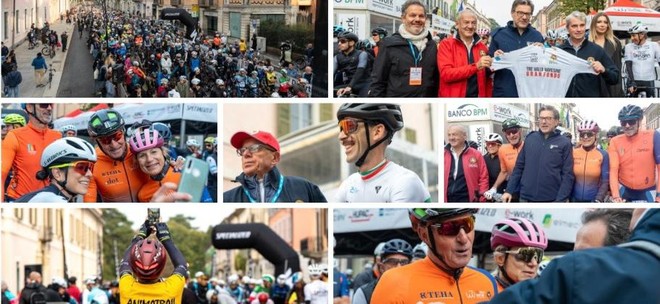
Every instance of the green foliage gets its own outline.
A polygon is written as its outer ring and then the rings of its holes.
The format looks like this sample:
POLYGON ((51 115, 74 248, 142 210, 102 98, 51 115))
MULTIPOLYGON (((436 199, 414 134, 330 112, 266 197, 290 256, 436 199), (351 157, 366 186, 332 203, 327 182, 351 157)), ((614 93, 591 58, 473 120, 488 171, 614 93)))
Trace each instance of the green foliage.
POLYGON ((303 24, 287 25, 282 21, 265 20, 261 22, 259 29, 259 36, 266 37, 266 42, 268 47, 279 48, 281 42, 286 41, 290 41, 293 45, 293 52, 298 53, 302 53, 304 50, 307 44, 314 41, 314 31, 311 24, 303 24))
POLYGON ((198 230, 190 225, 190 220, 194 219, 193 217, 189 217, 179 214, 169 219, 167 223, 171 233, 173 241, 182 253, 189 265, 189 269, 191 273, 205 270, 206 258, 205 254, 207 250, 211 245, 211 240, 209 234, 198 230))
POLYGON ((103 217, 105 223, 103 229, 103 279, 112 280, 116 278, 116 268, 114 250, 114 245, 116 242, 117 250, 117 263, 121 262, 123 255, 135 233, 131 227, 133 223, 127 219, 125 215, 116 209, 104 208, 102 217, 103 217))
POLYGON ((244 253, 243 252, 239 252, 235 255, 234 260, 234 265, 235 269, 240 270, 244 270, 246 269, 247 259, 244 253))
POLYGON ((490 27, 491 31, 497 28, 501 27, 497 21, 493 18, 488 18, 488 19, 490 23, 490 27))
POLYGON ((579 11, 584 13, 588 15, 591 10, 599 11, 605 8, 605 0, 563 0, 560 9, 562 13, 566 16, 575 11, 579 11))

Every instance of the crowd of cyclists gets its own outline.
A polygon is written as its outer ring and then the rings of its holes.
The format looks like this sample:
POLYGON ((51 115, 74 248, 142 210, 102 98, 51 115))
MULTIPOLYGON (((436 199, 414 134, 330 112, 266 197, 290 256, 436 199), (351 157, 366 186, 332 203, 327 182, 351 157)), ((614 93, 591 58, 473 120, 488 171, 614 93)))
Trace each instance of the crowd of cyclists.
POLYGON ((106 27, 103 12, 97 9, 86 10, 81 8, 76 15, 78 35, 82 40, 84 35, 94 63, 92 67, 96 94, 106 97, 310 97, 311 85, 314 75, 311 67, 313 46, 310 42, 305 51, 305 60, 292 60, 292 43, 284 41, 280 46, 280 62, 273 62, 257 49, 256 34, 250 39, 231 40, 223 33, 204 33, 197 27, 197 36, 189 40, 174 22, 144 18, 140 14, 108 10, 106 27))
POLYGON ((79 138, 75 126, 67 125, 58 130, 50 129, 55 103, 36 104, 22 104, 22 109, 29 117, 28 121, 20 114, 7 114, 3 120, 2 135, 2 179, 4 183, 1 199, 6 202, 137 202, 190 201, 191 195, 175 191, 181 179, 182 170, 186 157, 204 160, 209 166, 207 181, 202 190, 201 202, 217 202, 217 171, 218 166, 217 139, 211 136, 205 137, 203 146, 191 137, 186 142, 186 150, 171 145, 173 134, 169 126, 163 123, 143 120, 127 127, 119 111, 111 109, 98 110, 89 119, 87 131, 92 142, 79 138))
POLYGON ((433 33, 424 25, 429 12, 421 0, 408 0, 402 6, 402 24, 392 36, 384 27, 376 27, 371 32, 371 39, 359 39, 358 35, 339 24, 333 27, 334 59, 333 79, 335 96, 346 97, 562 97, 655 97, 658 90, 654 83, 658 78, 656 70, 660 61, 660 45, 648 37, 648 26, 634 22, 628 32, 631 41, 625 45, 614 34, 609 17, 601 12, 592 17, 591 27, 586 28, 586 14, 575 12, 566 17, 566 30, 548 30, 544 36, 530 24, 535 5, 530 0, 514 0, 511 9, 512 20, 502 27, 494 29, 477 28, 476 14, 468 9, 459 12, 454 26, 449 34, 433 33), (525 73, 528 66, 558 68, 562 77, 528 77, 525 73), (533 59, 543 52, 543 47, 552 49, 544 63, 533 59), (538 82, 548 82, 547 86, 538 82), (578 69, 583 64, 585 69, 578 69))

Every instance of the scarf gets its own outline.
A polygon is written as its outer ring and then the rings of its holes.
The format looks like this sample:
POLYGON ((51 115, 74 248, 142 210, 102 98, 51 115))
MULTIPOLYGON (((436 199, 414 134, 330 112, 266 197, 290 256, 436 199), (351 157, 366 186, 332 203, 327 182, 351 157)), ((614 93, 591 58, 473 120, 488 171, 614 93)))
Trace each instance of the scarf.
POLYGON ((429 29, 424 29, 419 35, 415 35, 408 32, 405 28, 404 24, 401 24, 399 28, 399 34, 404 38, 411 42, 414 46, 415 45, 420 52, 420 61, 421 59, 421 53, 423 53, 428 41, 427 37, 429 33, 429 29))

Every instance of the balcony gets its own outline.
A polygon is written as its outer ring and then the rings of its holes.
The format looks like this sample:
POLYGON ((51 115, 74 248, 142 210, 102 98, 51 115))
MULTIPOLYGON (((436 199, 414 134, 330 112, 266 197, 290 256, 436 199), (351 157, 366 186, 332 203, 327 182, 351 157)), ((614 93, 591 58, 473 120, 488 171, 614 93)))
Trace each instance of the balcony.
POLYGON ((199 0, 199 6, 202 7, 215 7, 216 5, 216 0, 199 0))
POLYGON ((315 259, 319 259, 325 256, 324 252, 325 248, 322 237, 309 237, 301 240, 300 243, 301 253, 303 256, 315 259))

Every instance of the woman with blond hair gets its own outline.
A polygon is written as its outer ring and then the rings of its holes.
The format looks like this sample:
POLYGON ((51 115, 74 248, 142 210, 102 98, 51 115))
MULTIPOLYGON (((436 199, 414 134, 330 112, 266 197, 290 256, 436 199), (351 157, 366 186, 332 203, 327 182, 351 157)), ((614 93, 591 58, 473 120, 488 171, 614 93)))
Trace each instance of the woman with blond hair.
MULTIPOLYGON (((593 18, 590 26, 589 37, 590 41, 602 47, 615 64, 618 70, 622 72, 622 43, 614 36, 610 20, 608 16, 601 12, 598 12, 593 18)), ((601 78, 602 83, 600 88, 606 88, 607 92, 601 92, 601 96, 618 97, 623 97, 622 83, 620 82, 614 85, 609 86, 604 83, 604 79, 601 78)))

